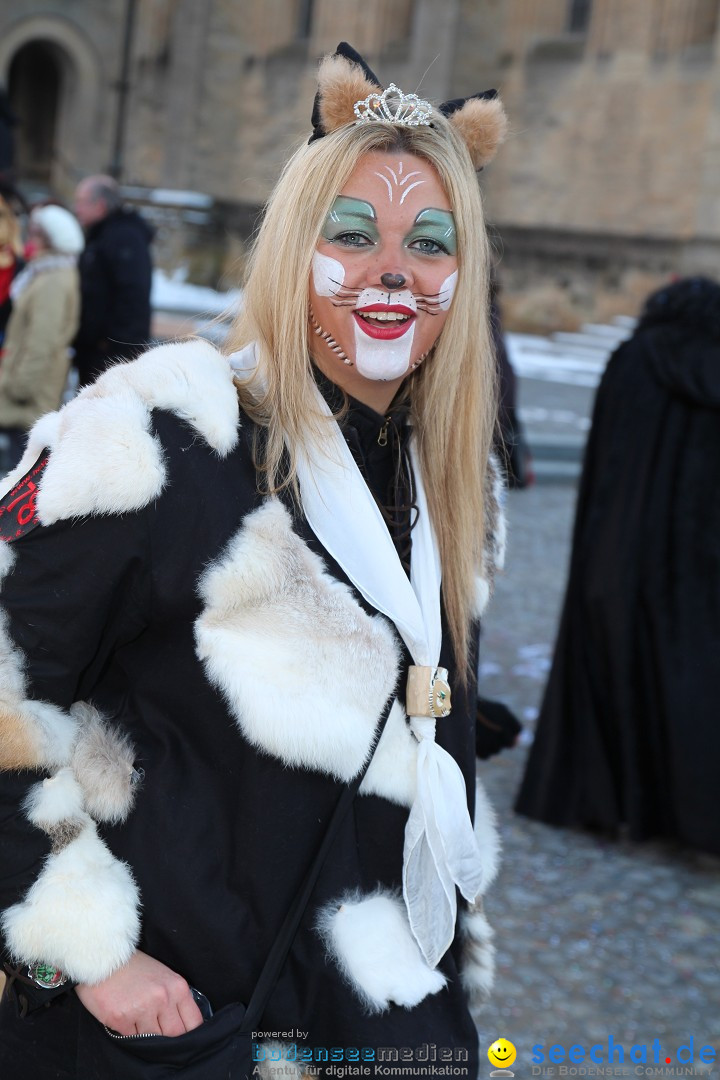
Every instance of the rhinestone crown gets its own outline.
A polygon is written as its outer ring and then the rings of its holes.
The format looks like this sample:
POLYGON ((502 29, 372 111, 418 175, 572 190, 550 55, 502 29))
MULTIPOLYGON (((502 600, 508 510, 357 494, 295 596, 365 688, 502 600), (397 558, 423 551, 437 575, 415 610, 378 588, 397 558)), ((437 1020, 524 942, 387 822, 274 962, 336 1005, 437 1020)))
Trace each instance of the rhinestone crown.
POLYGON ((360 123, 386 121, 406 126, 429 126, 432 107, 428 101, 421 99, 415 94, 405 94, 392 82, 383 92, 370 94, 367 98, 354 104, 354 111, 360 123))

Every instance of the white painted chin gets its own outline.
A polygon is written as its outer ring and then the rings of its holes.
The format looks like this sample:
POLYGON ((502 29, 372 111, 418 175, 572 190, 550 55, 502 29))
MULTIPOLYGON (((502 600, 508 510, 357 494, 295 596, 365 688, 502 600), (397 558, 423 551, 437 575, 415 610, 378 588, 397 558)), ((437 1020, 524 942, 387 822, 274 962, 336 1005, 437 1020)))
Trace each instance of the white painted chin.
MULTIPOLYGON (((405 376, 410 370, 412 347, 415 326, 414 322, 401 337, 394 339, 380 339, 369 337, 356 322, 355 331, 355 364, 358 372, 366 378, 377 381, 391 381, 405 376)), ((417 302, 410 289, 404 289, 392 294, 371 287, 362 291, 356 303, 357 309, 377 303, 390 303, 407 307, 413 312, 417 312, 417 302)))
POLYGON ((402 337, 392 340, 371 339, 361 328, 356 326, 355 333, 355 364, 358 371, 363 377, 378 381, 391 381, 402 377, 407 374, 410 368, 412 345, 415 327, 414 323, 402 337))

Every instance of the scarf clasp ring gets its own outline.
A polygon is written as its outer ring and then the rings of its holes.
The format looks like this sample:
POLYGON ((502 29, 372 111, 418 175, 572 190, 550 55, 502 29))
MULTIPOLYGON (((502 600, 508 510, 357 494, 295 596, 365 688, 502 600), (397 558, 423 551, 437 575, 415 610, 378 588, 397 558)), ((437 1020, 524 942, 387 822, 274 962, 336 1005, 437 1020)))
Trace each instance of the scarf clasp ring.
POLYGON ((451 714, 451 692, 448 680, 448 670, 442 667, 436 667, 411 665, 408 670, 406 697, 406 710, 409 716, 441 718, 451 714))

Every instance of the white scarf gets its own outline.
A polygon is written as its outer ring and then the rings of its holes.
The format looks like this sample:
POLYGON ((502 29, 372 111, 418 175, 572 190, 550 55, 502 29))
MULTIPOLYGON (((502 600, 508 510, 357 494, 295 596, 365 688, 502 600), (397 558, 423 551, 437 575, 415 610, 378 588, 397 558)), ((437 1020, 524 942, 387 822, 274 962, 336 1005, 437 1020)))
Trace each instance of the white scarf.
MULTIPOLYGON (((314 534, 366 600, 393 622, 417 665, 435 668, 439 662, 441 642, 440 590, 441 568, 437 542, 430 519, 414 438, 409 445, 414 473, 418 518, 413 530, 411 580, 406 575, 386 525, 337 424, 331 424, 330 445, 313 443, 298 455, 298 477, 304 514, 314 534)), ((435 967, 454 939, 456 915, 456 885, 468 901, 473 902, 483 886, 480 854, 468 812, 465 781, 455 760, 435 742, 435 719, 410 716, 410 727, 419 743, 417 761, 417 794, 406 825, 403 866, 403 893, 412 932, 430 967, 435 967)), ((231 358, 232 368, 246 375, 255 366, 254 347, 250 346, 231 358)), ((330 409, 317 390, 318 407, 329 417, 330 409)), ((453 723, 452 714, 440 723, 453 723)))

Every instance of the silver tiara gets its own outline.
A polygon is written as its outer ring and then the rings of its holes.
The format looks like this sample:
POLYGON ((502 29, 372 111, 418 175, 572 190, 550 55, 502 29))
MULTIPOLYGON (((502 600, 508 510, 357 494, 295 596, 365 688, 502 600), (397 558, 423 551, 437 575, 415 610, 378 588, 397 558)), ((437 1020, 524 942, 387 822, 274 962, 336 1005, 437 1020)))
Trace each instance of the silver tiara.
POLYGON ((354 104, 354 111, 360 123, 367 123, 385 121, 406 126, 430 126, 430 118, 432 111, 432 106, 428 101, 421 99, 415 94, 405 94, 392 82, 382 93, 374 93, 354 104))

